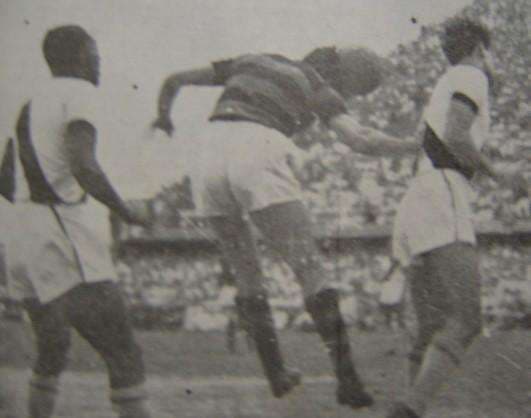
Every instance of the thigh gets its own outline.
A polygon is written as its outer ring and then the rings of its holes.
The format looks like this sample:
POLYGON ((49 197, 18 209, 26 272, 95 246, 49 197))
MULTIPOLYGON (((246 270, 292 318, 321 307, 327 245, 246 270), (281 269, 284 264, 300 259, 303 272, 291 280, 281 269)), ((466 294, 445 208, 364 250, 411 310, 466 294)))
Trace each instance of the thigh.
POLYGON ((250 215, 253 222, 258 228, 269 246, 279 254, 294 272, 302 287, 305 296, 317 293, 328 281, 320 260, 318 249, 313 234, 313 223, 305 206, 299 200, 270 206, 264 209, 251 212, 250 215))
POLYGON ((290 165, 296 151, 293 144, 277 131, 257 125, 253 129, 253 138, 229 159, 227 173, 232 193, 239 204, 246 212, 257 211, 276 204, 295 201, 301 198, 301 192, 300 185, 290 165))
POLYGON ((235 282, 240 296, 248 296, 265 292, 258 251, 252 229, 249 224, 245 221, 241 215, 235 215, 233 216, 220 216, 211 218, 209 222, 219 240, 220 249, 225 260, 234 270, 235 276, 235 282))
POLYGON ((34 372, 41 376, 56 376, 60 374, 65 366, 67 360, 66 356, 70 345, 70 325, 65 306, 67 294, 46 304, 42 304, 36 299, 28 299, 24 300, 24 307, 27 312, 30 319, 32 328, 35 335, 37 348, 37 359, 34 368, 34 372))
POLYGON ((73 327, 98 351, 112 351, 115 347, 130 344, 133 340, 132 331, 124 300, 116 284, 109 281, 104 282, 82 284, 72 290, 68 308, 68 313, 73 327))
POLYGON ((143 383, 145 379, 144 372, 144 366, 141 351, 135 341, 132 328, 122 294, 115 283, 107 281, 81 285, 72 291, 72 296, 69 300, 69 314, 72 325, 78 332, 103 358, 108 368, 111 388, 116 389, 130 387, 143 383))
POLYGON ((481 289, 477 250, 473 245, 461 242, 456 242, 437 249, 431 252, 429 258, 429 262, 437 280, 443 288, 446 298, 448 315, 456 316, 465 321, 471 321, 481 317, 481 289))
POLYGON ((304 259, 317 253, 317 248, 313 234, 313 225, 308 212, 304 205, 299 201, 295 201, 273 205, 261 210, 251 212, 250 215, 253 222, 259 229, 267 243, 290 263, 296 263, 304 259))
POLYGON ((422 263, 412 266, 410 272, 410 279, 411 283, 410 290, 412 304, 414 308, 417 320, 418 328, 418 337, 423 340, 423 344, 427 344, 434 334, 444 326, 447 317, 446 296, 444 288, 429 263, 424 260, 422 263))

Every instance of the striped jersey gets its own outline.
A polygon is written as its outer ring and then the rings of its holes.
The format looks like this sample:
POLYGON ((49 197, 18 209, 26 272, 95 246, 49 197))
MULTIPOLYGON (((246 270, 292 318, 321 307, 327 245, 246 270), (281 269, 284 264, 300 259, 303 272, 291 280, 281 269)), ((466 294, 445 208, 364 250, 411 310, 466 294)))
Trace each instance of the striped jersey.
POLYGON ((315 93, 327 85, 318 73, 309 65, 301 62, 288 59, 280 55, 266 54, 252 54, 213 63, 215 74, 215 84, 226 87, 217 103, 210 120, 245 120, 261 124, 278 130, 287 136, 291 136, 296 132, 308 126, 314 119, 314 112, 312 98, 315 93))

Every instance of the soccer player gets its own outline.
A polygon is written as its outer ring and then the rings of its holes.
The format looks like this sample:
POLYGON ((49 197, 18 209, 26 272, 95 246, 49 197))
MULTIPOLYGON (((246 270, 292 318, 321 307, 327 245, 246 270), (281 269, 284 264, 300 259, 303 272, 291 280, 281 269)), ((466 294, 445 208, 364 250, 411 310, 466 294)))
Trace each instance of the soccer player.
POLYGON ((491 40, 488 29, 480 23, 464 18, 455 18, 448 23, 441 40, 442 49, 451 66, 439 80, 423 115, 424 137, 416 175, 402 201, 395 221, 393 243, 394 256, 410 269, 412 299, 419 323, 418 335, 410 357, 411 363, 412 386, 405 400, 397 404, 389 414, 388 418, 411 418, 423 416, 428 402, 434 397, 443 383, 447 382, 465 356, 466 350, 481 330, 480 277, 469 195, 471 178, 477 174, 483 174, 518 192, 527 190, 525 179, 519 174, 498 169, 479 152, 489 130, 489 81, 493 78, 492 59, 489 50, 491 40))
MULTIPOLYGON (((197 197, 220 241, 223 255, 234 269, 238 291, 236 301, 240 316, 254 339, 257 351, 274 396, 282 397, 300 382, 300 374, 284 365, 275 330, 257 253, 256 245, 249 222, 257 227, 266 243, 277 250, 293 271, 302 288, 305 304, 329 353, 338 382, 336 396, 339 403, 356 408, 371 406, 373 398, 366 392, 354 365, 348 335, 338 304, 338 292, 330 286, 327 276, 318 259, 318 251, 312 235, 312 223, 308 212, 301 200, 300 187, 290 167, 293 145, 290 138, 313 128, 316 116, 326 125, 338 124, 347 143, 354 149, 367 147, 369 143, 349 116, 343 98, 370 92, 380 84, 383 71, 380 58, 365 50, 318 48, 298 62, 275 54, 251 54, 216 62, 203 68, 175 73, 165 80, 159 94, 158 117, 152 126, 172 135, 171 108, 175 98, 182 86, 223 86, 224 90, 217 102, 205 133, 206 145, 199 149, 198 174, 193 179, 197 197)), ((394 144, 394 139, 370 131, 370 139, 376 143, 394 144)))
POLYGON ((70 342, 70 334, 72 327, 101 355, 108 369, 111 402, 119 417, 146 418, 150 415, 145 403, 144 366, 140 348, 135 341, 122 296, 115 282, 115 273, 108 248, 87 226, 87 194, 101 202, 127 222, 148 225, 144 214, 131 210, 120 198, 101 169, 96 157, 96 146, 98 138, 98 110, 103 104, 98 97, 99 71, 99 58, 95 41, 80 26, 60 26, 47 32, 42 45, 43 54, 53 75, 22 109, 16 128, 17 138, 16 149, 25 179, 23 183, 13 183, 14 174, 4 180, 3 194, 15 202, 18 223, 7 238, 8 263, 15 293, 24 303, 36 337, 37 355, 30 382, 28 406, 30 418, 47 418, 52 416, 57 395, 59 378, 66 365, 70 342))

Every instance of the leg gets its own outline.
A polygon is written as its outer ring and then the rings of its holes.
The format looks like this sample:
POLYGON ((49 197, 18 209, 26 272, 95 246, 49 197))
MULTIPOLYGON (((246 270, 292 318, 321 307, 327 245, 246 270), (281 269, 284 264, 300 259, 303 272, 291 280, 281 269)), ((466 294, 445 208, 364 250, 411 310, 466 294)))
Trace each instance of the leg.
POLYGON ((107 366, 111 391, 111 401, 120 418, 149 418, 150 414, 145 403, 146 394, 144 388, 145 375, 141 351, 135 340, 121 293, 115 284, 109 281, 94 283, 89 283, 78 286, 72 291, 69 299, 68 312, 73 326, 84 339, 101 355, 107 366))
POLYGON ((393 313, 389 306, 387 305, 381 305, 380 308, 384 316, 384 318, 385 324, 387 329, 392 329, 392 317, 393 313))
POLYGON ((251 219, 259 229, 270 246, 278 251, 294 272, 303 290, 306 308, 312 317, 318 331, 328 350, 339 384, 337 395, 339 402, 356 408, 372 405, 372 398, 364 390, 353 363, 347 330, 339 309, 339 296, 336 290, 327 287, 326 275, 318 259, 318 250, 312 232, 312 223, 306 209, 299 200, 271 206, 251 213, 251 219))
POLYGON ((286 370, 283 361, 277 338, 270 306, 268 301, 261 270, 255 242, 249 225, 238 215, 212 218, 210 222, 219 239, 223 256, 234 269, 236 285, 238 289, 238 295, 236 299, 236 306, 243 326, 255 342, 258 354, 274 395, 280 397, 286 394, 299 382, 300 378, 286 370))
POLYGON ((232 354, 236 354, 237 350, 236 344, 237 342, 237 322, 234 317, 234 313, 232 311, 228 315, 228 322, 226 328, 226 342, 228 351, 232 354))
POLYGON ((440 387, 450 379, 452 374, 458 367, 469 345, 481 331, 480 284, 476 250, 471 245, 462 243, 454 243, 430 252, 426 257, 426 261, 435 278, 439 279, 444 289, 448 303, 446 324, 433 337, 427 349, 419 372, 406 403, 409 411, 419 417, 423 415, 427 404, 436 394, 440 387))
POLYGON ((65 311, 64 305, 66 296, 64 295, 53 301, 43 305, 35 299, 24 300, 24 306, 29 316, 36 339, 37 349, 37 359, 34 366, 30 385, 28 402, 29 416, 33 418, 48 418, 52 416, 57 395, 59 378, 67 363, 67 356, 70 346, 70 328, 65 311))
POLYGON ((410 271, 410 279, 411 299, 417 320, 417 334, 409 358, 409 381, 413 385, 428 346, 431 342, 434 335, 444 326, 446 318, 445 317, 446 310, 443 303, 446 299, 444 288, 438 278, 433 275, 427 262, 422 262, 412 267, 410 271))

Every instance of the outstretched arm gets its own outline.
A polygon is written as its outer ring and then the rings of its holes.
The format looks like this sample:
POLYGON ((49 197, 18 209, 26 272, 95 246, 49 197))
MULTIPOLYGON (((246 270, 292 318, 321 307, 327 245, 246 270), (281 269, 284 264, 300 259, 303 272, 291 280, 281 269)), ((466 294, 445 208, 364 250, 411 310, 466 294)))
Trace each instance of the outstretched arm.
POLYGON ((356 152, 373 156, 399 156, 413 154, 417 152, 420 148, 420 143, 416 141, 408 141, 399 139, 372 128, 360 125, 352 116, 345 113, 332 118, 329 124, 333 131, 338 135, 338 139, 356 152))
POLYGON ((153 124, 153 128, 163 129, 169 136, 173 131, 173 127, 170 116, 173 103, 178 94, 181 87, 190 85, 201 86, 217 86, 215 69, 210 66, 203 68, 176 73, 169 76, 164 82, 159 93, 158 100, 158 114, 157 118, 153 124))
POLYGON ((96 154, 96 147, 97 139, 96 130, 89 122, 82 120, 77 120, 70 123, 67 128, 65 138, 69 162, 73 174, 77 181, 84 191, 106 206, 126 222, 147 225, 148 221, 132 211, 120 197, 113 187, 97 161, 96 154))
POLYGON ((450 150, 462 166, 470 168, 479 173, 491 178, 500 184, 511 188, 518 194, 526 194, 528 186, 523 174, 509 170, 496 167, 475 145, 472 139, 470 131, 473 123, 476 117, 476 112, 473 105, 458 98, 453 98, 449 108, 445 130, 444 139, 450 150))

